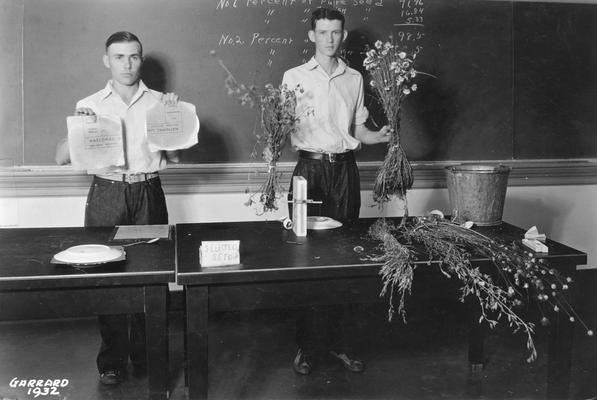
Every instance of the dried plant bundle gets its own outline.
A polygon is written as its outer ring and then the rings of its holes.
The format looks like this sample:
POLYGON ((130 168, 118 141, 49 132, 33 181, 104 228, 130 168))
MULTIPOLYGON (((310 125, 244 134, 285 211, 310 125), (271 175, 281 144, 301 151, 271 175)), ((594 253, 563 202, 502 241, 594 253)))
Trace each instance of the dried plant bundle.
POLYGON ((390 201, 392 197, 396 196, 401 199, 405 199, 406 191, 412 187, 413 181, 412 167, 401 144, 400 135, 400 121, 402 102, 406 96, 417 90, 417 85, 411 82, 418 72, 414 69, 416 53, 409 53, 391 39, 385 42, 377 41, 374 48, 367 51, 363 64, 371 76, 371 85, 376 93, 388 119, 388 124, 392 130, 392 135, 389 142, 387 153, 374 182, 373 196, 375 201, 381 204, 390 201))
POLYGON ((460 301, 464 302, 465 298, 472 296, 478 304, 481 313, 479 323, 486 323, 492 328, 505 319, 514 332, 521 331, 526 334, 529 363, 537 358, 537 354, 533 340, 535 323, 525 320, 517 310, 530 299, 536 300, 542 317, 540 322, 545 325, 549 323, 549 317, 554 313, 563 313, 572 321, 579 321, 591 336, 593 333, 580 318, 566 298, 572 278, 563 276, 543 259, 538 259, 518 242, 502 243, 453 222, 434 216, 408 218, 407 222, 398 226, 383 219, 377 221, 370 229, 369 235, 380 242, 381 255, 375 255, 369 258, 383 263, 380 273, 383 285, 381 296, 390 295, 389 317, 390 321, 396 310, 406 323, 405 299, 410 293, 416 268, 423 267, 437 268, 446 278, 457 278, 462 284, 460 291, 460 301), (471 259, 476 256, 488 258, 494 268, 491 273, 484 272, 471 264, 471 259), (397 311, 394 303, 396 294, 399 299, 397 311))
POLYGON ((297 92, 303 91, 300 87, 289 88, 285 85, 275 86, 271 84, 267 84, 262 87, 248 86, 238 82, 222 61, 218 59, 219 63, 227 73, 225 84, 229 95, 237 99, 241 105, 253 108, 258 106, 260 121, 261 131, 253 131, 256 138, 255 146, 251 156, 255 157, 259 153, 257 149, 266 149, 271 158, 268 165, 267 177, 256 193, 251 194, 245 205, 251 206, 255 203, 261 204, 263 213, 271 212, 278 209, 277 200, 282 197, 284 190, 280 182, 280 174, 276 171, 276 167, 287 138, 295 131, 298 120, 296 113, 297 92))

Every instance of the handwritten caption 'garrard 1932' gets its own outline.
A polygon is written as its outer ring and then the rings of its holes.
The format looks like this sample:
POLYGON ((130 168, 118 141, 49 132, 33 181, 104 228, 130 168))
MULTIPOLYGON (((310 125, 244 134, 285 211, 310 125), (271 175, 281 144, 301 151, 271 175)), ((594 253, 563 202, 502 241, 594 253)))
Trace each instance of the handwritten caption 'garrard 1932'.
POLYGON ((11 388, 25 388, 27 395, 33 395, 34 399, 40 396, 60 396, 60 389, 67 387, 69 383, 69 379, 25 379, 15 377, 8 383, 11 388))

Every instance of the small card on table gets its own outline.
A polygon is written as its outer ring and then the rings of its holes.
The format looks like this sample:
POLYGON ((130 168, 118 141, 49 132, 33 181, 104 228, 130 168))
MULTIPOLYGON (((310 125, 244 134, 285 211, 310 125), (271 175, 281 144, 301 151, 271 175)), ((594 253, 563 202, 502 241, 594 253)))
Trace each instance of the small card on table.
POLYGON ((202 241, 199 249, 200 267, 212 267, 234 265, 240 264, 240 240, 226 240, 224 241, 202 241))

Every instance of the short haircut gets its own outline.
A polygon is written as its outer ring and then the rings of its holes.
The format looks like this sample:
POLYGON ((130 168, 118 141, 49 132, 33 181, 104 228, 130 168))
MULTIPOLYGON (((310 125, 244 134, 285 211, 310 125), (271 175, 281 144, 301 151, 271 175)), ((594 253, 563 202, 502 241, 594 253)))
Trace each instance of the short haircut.
POLYGON ((311 29, 315 30, 317 20, 325 19, 332 20, 340 20, 342 25, 342 29, 344 29, 345 19, 344 15, 338 10, 334 8, 330 7, 319 7, 312 12, 311 17, 311 29))
POLYGON ((139 43, 141 54, 143 53, 142 44, 138 37, 134 34, 130 32, 126 31, 120 31, 115 33, 114 33, 106 40, 105 47, 106 52, 111 44, 115 43, 128 42, 135 42, 139 43))

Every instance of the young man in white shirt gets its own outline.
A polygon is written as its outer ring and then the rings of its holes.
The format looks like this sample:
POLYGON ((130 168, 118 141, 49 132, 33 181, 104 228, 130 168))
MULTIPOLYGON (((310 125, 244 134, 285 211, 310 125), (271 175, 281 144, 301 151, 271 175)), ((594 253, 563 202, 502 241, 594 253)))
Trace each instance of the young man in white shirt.
MULTIPOLYGON (((143 61, 142 45, 138 37, 129 32, 116 32, 107 39, 102 63, 110 70, 111 79, 103 89, 77 102, 75 115, 93 115, 106 114, 118 116, 122 120, 125 148, 125 165, 91 172, 94 176, 88 195, 85 212, 85 226, 103 226, 153 224, 168 224, 168 215, 165 198, 158 172, 166 167, 168 161, 177 162, 178 158, 177 151, 150 151, 145 134, 146 111, 159 102, 166 104, 176 104, 179 97, 172 93, 165 94, 149 89, 140 78, 143 61)), ((129 356, 136 374, 143 374, 146 369, 145 336, 145 319, 143 314, 129 315, 98 315, 102 341, 97 360, 100 382, 106 385, 114 385, 120 383, 126 375, 129 356)), ((58 164, 70 163, 68 141, 64 140, 57 146, 56 159, 58 164)))
MULTIPOLYGON (((296 114, 299 118, 297 130, 291 137, 292 149, 298 152, 299 159, 292 176, 303 176, 307 182, 307 192, 310 199, 323 201, 321 205, 308 205, 308 215, 321 215, 345 222, 358 220, 360 208, 360 185, 358 168, 353 153, 362 145, 389 142, 390 127, 385 126, 378 131, 371 131, 364 125, 368 117, 368 111, 364 105, 363 78, 359 72, 349 67, 338 56, 338 52, 347 35, 344 25, 345 19, 341 12, 332 8, 323 7, 315 10, 311 17, 311 29, 308 33, 309 40, 315 44, 315 54, 310 61, 285 72, 282 82, 290 88, 300 85, 302 91, 297 94, 296 114)), ((299 349, 293 363, 294 371, 305 376, 311 372, 315 347, 322 341, 332 356, 339 360, 349 371, 360 372, 365 368, 363 362, 352 358, 346 352, 340 321, 343 313, 342 307, 319 307, 303 310, 297 320, 296 338, 299 349), (317 320, 324 320, 323 329, 317 326, 317 320), (322 314, 329 314, 322 318, 322 314)))

